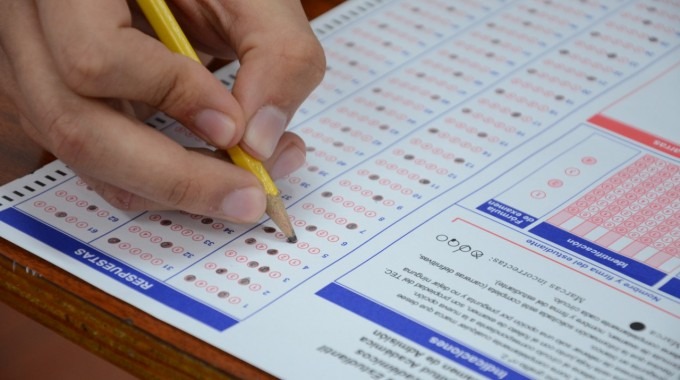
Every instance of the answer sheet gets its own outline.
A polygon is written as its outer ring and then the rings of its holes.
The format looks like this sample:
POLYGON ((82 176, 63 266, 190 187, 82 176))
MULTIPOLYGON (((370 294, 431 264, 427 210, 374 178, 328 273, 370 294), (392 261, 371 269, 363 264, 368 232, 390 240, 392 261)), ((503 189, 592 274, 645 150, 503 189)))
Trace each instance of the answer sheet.
MULTIPOLYGON (((107 205, 60 161, 0 188, 0 232, 1 236, 154 316, 276 376, 288 379, 524 379, 680 379, 680 1, 351 0, 311 23, 325 49, 328 63, 325 79, 300 108, 289 127, 307 142, 307 164, 278 183, 300 241, 291 245, 267 218, 257 225, 237 225, 185 212, 123 212, 107 205)), ((157 115, 148 124, 187 147, 206 145, 166 115, 157 115)), ((216 74, 230 88, 239 67, 232 65, 216 74)))

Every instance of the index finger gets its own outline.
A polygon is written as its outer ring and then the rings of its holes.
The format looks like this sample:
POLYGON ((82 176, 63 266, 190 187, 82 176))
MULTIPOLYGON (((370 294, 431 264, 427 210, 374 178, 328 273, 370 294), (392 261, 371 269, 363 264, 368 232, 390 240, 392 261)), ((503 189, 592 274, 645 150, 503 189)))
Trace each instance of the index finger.
POLYGON ((22 114, 28 117, 33 130, 28 130, 32 137, 42 142, 44 146, 76 171, 101 181, 112 184, 139 196, 164 204, 173 209, 180 209, 199 214, 209 215, 237 222, 255 222, 265 213, 265 195, 257 179, 245 170, 218 160, 191 153, 161 133, 112 109, 101 102, 75 94, 61 81, 41 34, 35 11, 30 2, 19 2, 17 6, 25 7, 27 18, 2 26, 12 28, 17 34, 2 39, 3 45, 11 62, 20 96, 15 99, 22 114))
POLYGON ((159 41, 132 27, 131 13, 125 1, 117 0, 61 0, 57 1, 38 1, 38 12, 45 38, 61 78, 75 92, 84 96, 100 98, 115 98, 139 101, 162 111, 176 119, 213 145, 225 149, 240 142, 245 122, 240 105, 232 95, 205 67, 189 58, 173 53, 159 41))

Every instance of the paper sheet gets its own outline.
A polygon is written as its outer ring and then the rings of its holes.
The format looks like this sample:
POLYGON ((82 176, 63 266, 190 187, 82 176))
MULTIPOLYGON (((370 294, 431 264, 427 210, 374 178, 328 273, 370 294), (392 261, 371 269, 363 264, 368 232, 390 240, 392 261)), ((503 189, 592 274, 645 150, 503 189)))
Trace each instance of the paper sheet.
MULTIPOLYGON (((289 245, 268 219, 255 226, 241 226, 182 212, 122 212, 109 206, 59 161, 0 189, 0 232, 3 237, 161 319, 279 377, 293 379, 594 378, 680 379, 680 1, 537 1, 351 0, 312 23, 327 53, 328 69, 324 81, 299 110, 289 128, 307 141, 309 158, 303 169, 278 182, 300 242, 289 245)), ((188 147, 204 144, 170 118, 159 114, 148 123, 188 147)), ((231 86, 238 67, 231 65, 216 74, 226 86, 231 86)))

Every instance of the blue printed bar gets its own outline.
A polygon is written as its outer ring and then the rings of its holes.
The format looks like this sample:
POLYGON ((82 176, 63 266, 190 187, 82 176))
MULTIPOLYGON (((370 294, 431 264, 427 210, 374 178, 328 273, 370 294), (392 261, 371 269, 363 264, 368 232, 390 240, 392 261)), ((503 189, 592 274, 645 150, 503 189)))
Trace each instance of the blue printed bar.
POLYGON ((676 278, 673 278, 665 284, 660 287, 659 290, 665 293, 673 296, 680 299, 680 279, 676 278))
POLYGON ((419 324, 395 312, 369 300, 364 297, 337 284, 332 283, 317 292, 319 296, 380 325, 394 332, 471 370, 490 379, 527 379, 527 377, 506 366, 430 329, 419 324))
POLYGON ((191 298, 144 274, 108 255, 40 221, 13 208, 8 208, 0 213, 0 221, 30 235, 60 252, 120 283, 129 287, 159 302, 217 330, 222 331, 236 324, 236 320, 191 298))
POLYGON ((592 260, 629 277, 648 285, 654 285, 666 276, 664 273, 632 259, 609 250, 589 241, 544 222, 531 229, 530 232, 554 243, 573 252, 592 260))
POLYGON ((481 211, 491 216, 506 222, 517 226, 521 228, 524 228, 537 220, 538 219, 526 213, 505 204, 494 199, 492 199, 477 207, 477 210, 481 211))

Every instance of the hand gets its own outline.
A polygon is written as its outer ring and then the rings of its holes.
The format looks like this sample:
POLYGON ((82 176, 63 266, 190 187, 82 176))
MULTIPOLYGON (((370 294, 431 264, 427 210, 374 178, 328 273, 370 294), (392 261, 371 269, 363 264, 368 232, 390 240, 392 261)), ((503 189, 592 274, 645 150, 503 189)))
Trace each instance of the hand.
POLYGON ((132 117, 131 103, 139 102, 165 112, 216 147, 225 148, 238 144, 263 162, 274 178, 284 176, 304 164, 305 145, 300 138, 284 130, 295 110, 322 78, 325 62, 320 45, 312 33, 299 3, 292 0, 271 0, 176 1, 173 5, 180 22, 199 47, 212 54, 222 56, 232 54, 239 58, 241 66, 232 94, 201 65, 187 58, 170 52, 159 42, 132 26, 135 15, 124 0, 90 0, 30 1, 0 0, 0 85, 13 97, 23 129, 29 136, 66 163, 111 204, 124 210, 159 209, 178 209, 237 222, 255 222, 262 216, 265 206, 265 196, 257 179, 250 173, 226 162, 187 150, 132 117))

